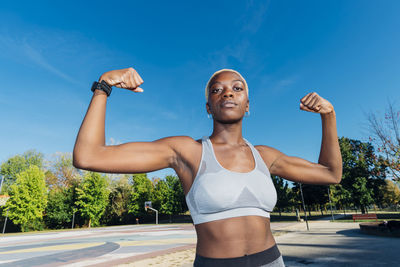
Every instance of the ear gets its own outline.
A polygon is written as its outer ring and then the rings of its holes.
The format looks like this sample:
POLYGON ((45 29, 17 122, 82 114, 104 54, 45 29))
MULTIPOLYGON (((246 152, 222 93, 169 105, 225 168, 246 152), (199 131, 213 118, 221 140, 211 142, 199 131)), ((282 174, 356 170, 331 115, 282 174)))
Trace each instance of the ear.
POLYGON ((206 109, 208 114, 211 114, 211 110, 208 102, 206 102, 206 109))
POLYGON ((247 100, 246 111, 247 113, 249 110, 249 100, 247 100))

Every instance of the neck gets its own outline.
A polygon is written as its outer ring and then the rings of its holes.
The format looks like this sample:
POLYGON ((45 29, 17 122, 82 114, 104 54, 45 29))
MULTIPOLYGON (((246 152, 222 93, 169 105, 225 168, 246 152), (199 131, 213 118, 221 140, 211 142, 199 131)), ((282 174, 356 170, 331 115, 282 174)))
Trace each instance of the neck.
POLYGON ((242 143, 243 141, 242 130, 242 120, 239 121, 235 123, 229 124, 224 124, 214 120, 213 123, 213 131, 211 136, 210 137, 214 142, 215 143, 236 144, 242 143))

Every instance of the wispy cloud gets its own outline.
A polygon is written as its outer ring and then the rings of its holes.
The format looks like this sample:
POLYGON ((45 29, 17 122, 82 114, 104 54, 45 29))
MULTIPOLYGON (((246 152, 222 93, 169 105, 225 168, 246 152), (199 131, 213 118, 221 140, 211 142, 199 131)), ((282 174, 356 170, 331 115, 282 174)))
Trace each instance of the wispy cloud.
POLYGON ((107 140, 106 145, 117 145, 122 144, 122 141, 116 140, 115 138, 111 137, 110 137, 108 141, 107 140))
POLYGON ((26 43, 25 43, 21 45, 19 49, 33 62, 37 64, 37 65, 54 74, 67 81, 72 83, 76 83, 76 81, 68 75, 63 72, 48 62, 40 51, 34 48, 30 45, 26 43))
POLYGON ((93 62, 93 59, 98 59, 100 54, 107 53, 97 44, 78 33, 70 32, 66 32, 55 29, 48 29, 37 26, 24 24, 14 28, 0 27, 0 56, 6 59, 26 66, 36 67, 46 71, 50 74, 60 78, 69 83, 81 86, 86 86, 79 83, 75 76, 80 73, 74 71, 78 68, 73 68, 74 65, 81 65, 85 62, 93 62))
POLYGON ((270 6, 270 1, 255 1, 251 0, 246 2, 246 10, 243 20, 245 22, 242 27, 242 32, 246 32, 254 34, 258 31, 262 24, 264 20, 268 10, 269 4, 270 6))
POLYGON ((239 32, 235 41, 224 47, 209 54, 207 61, 212 63, 209 68, 214 69, 223 66, 228 66, 232 64, 237 65, 237 63, 243 64, 250 68, 260 63, 259 57, 252 52, 252 46, 251 39, 259 30, 266 17, 270 1, 263 2, 253 1, 247 1, 246 6, 246 10, 243 16, 238 20, 242 23, 238 30, 239 32))

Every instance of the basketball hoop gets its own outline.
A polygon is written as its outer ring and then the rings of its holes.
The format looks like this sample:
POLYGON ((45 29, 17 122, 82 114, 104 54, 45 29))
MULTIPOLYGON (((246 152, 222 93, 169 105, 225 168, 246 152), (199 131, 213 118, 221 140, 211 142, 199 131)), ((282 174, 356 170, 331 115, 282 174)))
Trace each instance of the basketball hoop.
POLYGON ((0 206, 4 206, 5 205, 7 201, 10 197, 9 195, 0 195, 0 206))

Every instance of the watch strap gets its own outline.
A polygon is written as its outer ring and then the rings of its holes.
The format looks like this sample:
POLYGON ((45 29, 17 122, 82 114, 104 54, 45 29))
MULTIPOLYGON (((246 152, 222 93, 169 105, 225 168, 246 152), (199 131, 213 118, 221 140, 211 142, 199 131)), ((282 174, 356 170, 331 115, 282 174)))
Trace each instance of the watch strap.
POLYGON ((111 94, 112 88, 108 83, 103 80, 102 80, 99 82, 95 81, 92 86, 91 90, 93 93, 96 89, 104 91, 107 95, 108 97, 111 94))

